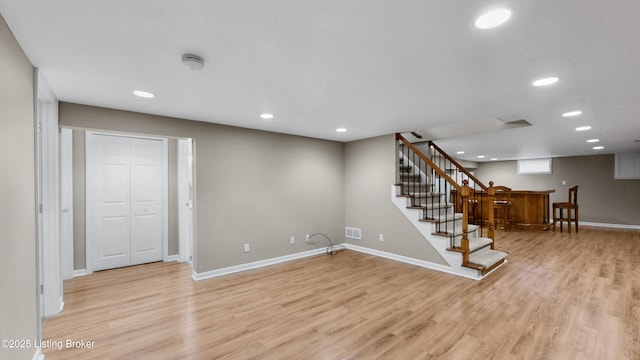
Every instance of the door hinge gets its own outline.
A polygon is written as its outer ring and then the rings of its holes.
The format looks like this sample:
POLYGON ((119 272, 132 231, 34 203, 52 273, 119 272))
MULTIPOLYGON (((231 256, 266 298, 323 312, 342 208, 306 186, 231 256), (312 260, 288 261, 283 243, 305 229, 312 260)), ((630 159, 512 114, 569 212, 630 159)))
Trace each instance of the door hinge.
POLYGON ((40 293, 43 294, 44 290, 43 291, 44 286, 42 283, 40 286, 40 293))
POLYGON ((39 204, 38 209, 39 209, 39 213, 42 214, 43 212, 43 204, 39 204))

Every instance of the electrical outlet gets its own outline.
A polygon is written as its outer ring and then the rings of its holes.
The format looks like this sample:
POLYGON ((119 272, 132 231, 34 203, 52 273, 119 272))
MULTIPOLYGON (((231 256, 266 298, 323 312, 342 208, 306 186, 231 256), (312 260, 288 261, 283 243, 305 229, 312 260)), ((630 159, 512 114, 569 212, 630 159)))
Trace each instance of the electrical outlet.
POLYGON ((562 185, 565 186, 566 186, 566 180, 562 180, 562 185))
POLYGON ((384 241, 384 236, 381 232, 379 235, 379 240, 380 242, 384 241))
POLYGON ((310 237, 310 235, 308 234, 306 234, 305 239, 306 242, 308 242, 310 237))
POLYGON ((244 246, 244 252, 246 253, 250 252, 250 245, 249 243, 245 243, 244 246))
POLYGON ((295 236, 291 236, 290 239, 290 243, 291 245, 295 244, 295 236))

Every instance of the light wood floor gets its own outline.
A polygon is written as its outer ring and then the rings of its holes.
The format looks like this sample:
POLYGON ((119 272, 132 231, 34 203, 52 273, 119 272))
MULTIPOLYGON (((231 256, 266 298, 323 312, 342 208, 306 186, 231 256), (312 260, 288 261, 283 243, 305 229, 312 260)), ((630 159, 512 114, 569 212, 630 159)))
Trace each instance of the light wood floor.
POLYGON ((188 265, 159 263, 101 272, 65 283, 65 310, 60 316, 44 321, 43 340, 95 340, 94 349, 45 349, 46 359, 463 359, 640 359, 640 232, 581 227, 579 234, 542 231, 524 231, 498 232, 498 248, 510 252, 510 262, 482 281, 475 281, 349 251, 331 257, 324 255, 221 278, 192 282, 188 265))

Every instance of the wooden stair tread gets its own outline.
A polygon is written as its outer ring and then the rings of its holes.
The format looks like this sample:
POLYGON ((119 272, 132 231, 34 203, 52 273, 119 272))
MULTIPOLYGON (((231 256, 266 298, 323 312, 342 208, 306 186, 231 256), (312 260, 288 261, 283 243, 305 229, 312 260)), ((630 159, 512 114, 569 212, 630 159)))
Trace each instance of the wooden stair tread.
POLYGON ((485 268, 490 268, 497 263, 504 261, 508 254, 504 252, 497 250, 485 249, 469 254, 469 262, 476 265, 479 265, 485 268))
MULTIPOLYGON (((480 250, 486 247, 488 247, 493 243, 493 239, 482 237, 473 237, 469 239, 469 250, 470 254, 480 250)), ((463 252, 461 246, 460 241, 456 241, 456 247, 452 248, 449 248, 446 250, 458 252, 463 252)))
MULTIPOLYGON (((451 238, 449 237, 460 237, 463 235, 461 229, 456 229, 455 235, 452 231, 448 231, 444 232, 445 231, 436 232, 432 233, 432 235, 445 237, 451 238)), ((469 224, 468 227, 468 234, 471 234, 475 232, 479 229, 479 225, 469 224)))

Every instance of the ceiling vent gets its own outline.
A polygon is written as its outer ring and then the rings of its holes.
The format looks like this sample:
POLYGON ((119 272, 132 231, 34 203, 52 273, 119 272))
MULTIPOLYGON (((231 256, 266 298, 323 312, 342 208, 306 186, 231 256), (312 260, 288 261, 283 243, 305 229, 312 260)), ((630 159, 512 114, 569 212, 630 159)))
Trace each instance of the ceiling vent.
POLYGON ((187 66, 191 69, 194 70, 198 70, 203 68, 204 66, 204 62, 203 58, 197 55, 191 54, 183 54, 182 57, 182 63, 187 66))
POLYGON ((532 126, 532 124, 526 120, 524 119, 513 116, 508 116, 510 117, 497 117, 495 118, 503 123, 504 123, 503 128, 506 129, 521 127, 525 127, 532 126))

